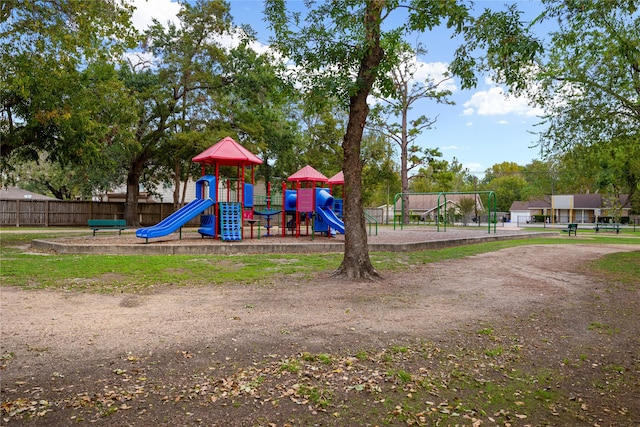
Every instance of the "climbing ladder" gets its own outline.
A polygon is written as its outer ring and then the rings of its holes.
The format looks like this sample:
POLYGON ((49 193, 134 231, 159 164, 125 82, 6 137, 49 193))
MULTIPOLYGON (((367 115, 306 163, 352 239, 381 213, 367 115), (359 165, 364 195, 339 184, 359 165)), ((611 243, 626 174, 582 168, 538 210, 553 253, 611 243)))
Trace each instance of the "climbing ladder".
POLYGON ((242 240, 242 226, 241 203, 236 203, 227 202, 223 203, 219 203, 220 227, 220 234, 223 241, 238 241, 242 240))

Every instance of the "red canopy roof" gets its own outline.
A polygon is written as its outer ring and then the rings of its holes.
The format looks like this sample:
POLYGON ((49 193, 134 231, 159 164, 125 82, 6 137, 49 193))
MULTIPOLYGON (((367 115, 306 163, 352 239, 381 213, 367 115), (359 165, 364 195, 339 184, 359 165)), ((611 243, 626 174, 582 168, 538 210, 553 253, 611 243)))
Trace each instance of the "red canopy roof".
POLYGON ((328 183, 334 185, 344 184, 344 176, 343 171, 341 171, 339 172, 330 178, 329 177, 328 183))
POLYGON ((237 165, 260 164, 264 162, 255 155, 243 147, 230 137, 226 137, 217 143, 193 158, 192 161, 197 163, 210 164, 216 163, 219 165, 237 165))
POLYGON ((287 181, 296 181, 319 182, 327 182, 328 178, 321 173, 316 170, 308 165, 303 168, 289 177, 287 181))

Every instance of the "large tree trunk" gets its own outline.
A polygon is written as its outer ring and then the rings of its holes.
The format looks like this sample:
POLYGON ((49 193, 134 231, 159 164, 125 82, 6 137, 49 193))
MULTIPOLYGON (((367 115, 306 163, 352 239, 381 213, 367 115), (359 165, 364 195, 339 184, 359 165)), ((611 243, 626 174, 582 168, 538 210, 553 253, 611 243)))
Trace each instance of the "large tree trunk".
POLYGON ((173 203, 173 207, 174 211, 178 210, 180 206, 180 184, 181 178, 180 180, 181 168, 180 161, 176 158, 174 161, 174 180, 173 203))
POLYGON ((384 1, 380 0, 367 1, 365 16, 365 26, 367 42, 367 48, 360 65, 358 76, 356 93, 350 97, 350 105, 349 118, 343 142, 344 159, 343 164, 343 170, 345 182, 344 212, 345 234, 345 251, 343 261, 335 274, 351 279, 370 279, 379 276, 373 267, 369 257, 367 240, 366 227, 362 201, 362 174, 363 164, 361 156, 361 142, 365 124, 369 111, 367 99, 376 77, 376 70, 383 57, 383 51, 380 45, 380 35, 381 13, 384 1))
POLYGON ((127 175, 127 191, 125 205, 124 218, 129 226, 134 227, 139 227, 140 223, 138 211, 139 187, 140 179, 146 161, 140 157, 137 157, 132 163, 129 171, 127 175))
MULTIPOLYGON (((401 199, 402 203, 402 224, 406 225, 409 224, 410 215, 409 196, 408 159, 408 144, 405 136, 406 132, 404 127, 403 130, 403 136, 401 146, 401 187, 402 195, 401 199)), ((405 122, 407 117, 402 117, 405 122)), ((402 124, 406 126, 406 123, 402 124)))

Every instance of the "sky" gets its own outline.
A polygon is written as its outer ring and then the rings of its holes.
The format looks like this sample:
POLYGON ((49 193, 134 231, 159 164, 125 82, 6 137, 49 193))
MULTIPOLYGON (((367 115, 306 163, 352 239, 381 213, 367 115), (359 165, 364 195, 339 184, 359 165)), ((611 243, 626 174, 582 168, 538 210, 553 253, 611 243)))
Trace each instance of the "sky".
MULTIPOLYGON (((447 81, 447 86, 453 93, 450 98, 456 105, 441 105, 429 100, 417 104, 413 110, 414 118, 423 114, 432 119, 438 117, 432 129, 424 130, 415 142, 420 146, 440 149, 442 158, 451 162, 454 158, 473 174, 480 178, 489 167, 504 162, 513 162, 523 166, 541 157, 536 147, 539 118, 541 111, 530 106, 526 99, 506 95, 507 91, 486 77, 480 76, 477 87, 471 90, 462 90, 456 80, 447 81)), ((426 47, 427 53, 416 59, 417 76, 431 75, 435 78, 445 70, 459 44, 459 40, 452 40, 446 31, 437 30, 417 37, 411 42, 419 41, 426 47)), ((260 52, 268 50, 270 33, 262 12, 262 0, 228 0, 235 25, 249 25, 257 34, 257 41, 253 48, 260 52)), ((175 21, 180 7, 174 0, 133 0, 136 10, 133 16, 134 25, 142 31, 150 24, 152 16, 161 22, 175 21)), ((517 3, 519 8, 524 11, 524 19, 534 19, 542 10, 542 3, 534 0, 476 0, 475 5, 478 11, 486 8, 499 9, 506 3, 517 3)), ((291 9, 304 8, 302 0, 289 2, 291 9)))

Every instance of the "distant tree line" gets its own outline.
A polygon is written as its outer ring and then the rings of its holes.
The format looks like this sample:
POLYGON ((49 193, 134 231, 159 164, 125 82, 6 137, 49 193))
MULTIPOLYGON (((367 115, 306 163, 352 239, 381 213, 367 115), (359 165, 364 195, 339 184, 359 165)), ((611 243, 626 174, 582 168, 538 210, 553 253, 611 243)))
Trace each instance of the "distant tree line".
MULTIPOLYGON (((527 200, 549 194, 588 192, 631 195, 632 213, 640 212, 640 17, 637 0, 619 2, 543 0, 543 13, 532 22, 524 23, 515 3, 501 11, 473 12, 467 2, 387 2, 380 0, 310 2, 306 17, 288 12, 284 0, 265 1, 265 16, 275 34, 271 52, 260 53, 251 48, 255 36, 249 27, 234 25, 227 2, 220 0, 183 1, 177 23, 156 22, 140 33, 131 25, 132 6, 126 1, 36 0, 25 2, 7 1, 0 8, 0 162, 2 182, 70 199, 100 196, 120 185, 127 188, 126 220, 136 226, 138 193, 141 187, 152 193, 161 185, 173 186, 175 207, 184 202, 184 183, 201 172, 189 159, 225 136, 231 136, 264 160, 256 176, 277 183, 307 163, 329 176, 345 169, 346 190, 354 197, 354 205, 345 207, 355 216, 346 218, 359 246, 366 240, 360 206, 385 204, 400 192, 495 190, 500 210, 507 210, 513 200, 527 200), (441 81, 414 82, 411 58, 429 46, 409 47, 402 37, 420 34, 445 26, 463 41, 452 59, 446 79, 456 77, 463 89, 474 87, 478 73, 488 73, 515 93, 525 94, 545 111, 538 135, 542 158, 527 165, 495 164, 479 179, 456 161, 445 161, 436 147, 418 147, 416 137, 433 125, 438 118, 409 114, 415 100, 427 98, 446 107, 450 93, 440 87, 441 81), (551 21, 559 23, 544 44, 532 34, 538 24, 551 21), (406 13, 406 22, 389 30, 381 24, 393 13, 406 13), (382 101, 373 109, 366 103, 370 94, 382 101), (294 69, 282 63, 282 55, 298 65, 294 69), (232 47, 222 41, 234 39, 232 47)), ((365 247, 354 251, 360 265, 349 269, 350 278, 372 274, 365 247)))

